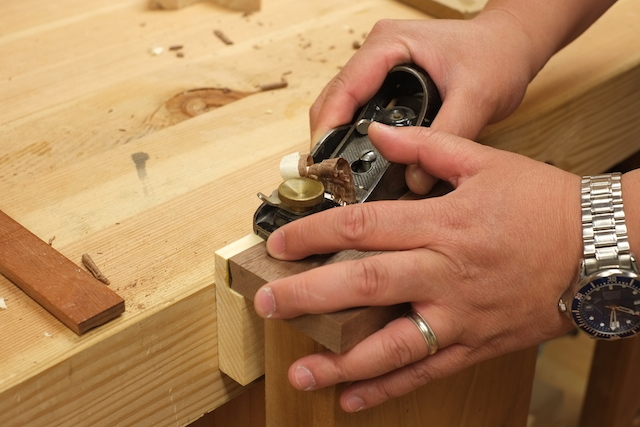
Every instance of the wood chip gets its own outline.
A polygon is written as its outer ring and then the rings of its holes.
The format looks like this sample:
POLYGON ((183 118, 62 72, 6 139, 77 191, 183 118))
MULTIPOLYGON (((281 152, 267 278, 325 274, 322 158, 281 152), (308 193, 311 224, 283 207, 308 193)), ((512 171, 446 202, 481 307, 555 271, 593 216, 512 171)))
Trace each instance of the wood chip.
POLYGON ((6 303, 4 298, 0 298, 0 309, 2 309, 7 310, 8 308, 7 304, 6 303))
POLYGON ((224 33, 220 30, 216 29, 213 33, 224 43, 227 45, 232 45, 233 43, 233 41, 224 33))
POLYGON ((83 253, 82 256, 82 263, 93 276, 100 281, 109 286, 110 282, 103 274, 99 269, 95 263, 87 253, 83 253))
POLYGON ((262 91, 267 91, 285 88, 289 85, 287 81, 283 79, 283 80, 276 82, 269 83, 260 85, 259 88, 262 91))

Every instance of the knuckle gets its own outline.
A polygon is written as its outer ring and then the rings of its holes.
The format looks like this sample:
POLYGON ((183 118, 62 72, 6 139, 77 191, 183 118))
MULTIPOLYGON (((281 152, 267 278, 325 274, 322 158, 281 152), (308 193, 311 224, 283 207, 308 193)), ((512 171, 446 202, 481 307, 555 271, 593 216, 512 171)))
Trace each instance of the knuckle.
POLYGON ((408 365, 420 358, 419 350, 416 348, 415 343, 407 333, 399 332, 388 337, 382 341, 383 353, 388 357, 387 361, 389 370, 394 370, 408 365))
POLYGON ((353 284, 354 290, 358 298, 372 304, 383 297, 381 293, 387 280, 387 275, 380 263, 376 261, 374 257, 370 257, 359 261, 353 264, 350 272, 349 277, 353 284))
POLYGON ((396 27, 396 20, 392 19, 381 19, 376 22, 373 26, 371 30, 370 35, 374 35, 374 36, 379 34, 384 35, 396 27))
POLYGON ((427 368, 427 363, 421 361, 408 366, 402 375, 390 381, 380 381, 375 384, 375 393, 377 401, 382 402, 401 396, 438 378, 431 370, 427 368))
POLYGON ((291 300, 286 303, 289 307, 294 307, 302 311, 308 311, 313 309, 316 305, 317 301, 315 301, 313 297, 314 293, 310 289, 310 283, 306 281, 304 275, 300 275, 296 281, 295 286, 291 286, 291 300))
POLYGON ((440 377, 436 369, 435 371, 432 364, 418 362, 410 365, 407 368, 407 373, 406 377, 409 382, 411 388, 414 389, 431 382, 440 377))
POLYGON ((352 245, 352 248, 369 236, 371 230, 375 228, 375 212, 364 204, 362 204, 343 208, 340 212, 342 214, 338 216, 338 223, 335 228, 341 240, 352 245))

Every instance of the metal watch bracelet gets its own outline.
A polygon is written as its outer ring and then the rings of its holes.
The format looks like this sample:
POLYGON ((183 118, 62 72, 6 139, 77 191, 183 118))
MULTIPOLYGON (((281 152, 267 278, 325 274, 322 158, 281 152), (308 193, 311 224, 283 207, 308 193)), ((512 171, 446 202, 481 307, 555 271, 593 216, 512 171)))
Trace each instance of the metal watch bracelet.
POLYGON ((599 270, 611 268, 632 269, 632 256, 628 239, 622 200, 621 179, 621 173, 614 173, 582 177, 581 188, 582 231, 583 236, 585 273, 589 275, 599 270))

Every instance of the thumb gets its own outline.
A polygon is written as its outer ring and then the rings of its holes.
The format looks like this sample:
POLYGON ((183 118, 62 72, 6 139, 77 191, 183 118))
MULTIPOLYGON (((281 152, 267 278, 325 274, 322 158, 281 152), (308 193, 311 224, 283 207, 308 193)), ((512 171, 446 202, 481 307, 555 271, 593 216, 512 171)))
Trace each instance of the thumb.
MULTIPOLYGON (((488 118, 481 114, 477 106, 471 105, 467 97, 451 93, 446 99, 434 120, 431 129, 445 132, 466 138, 475 139, 487 123, 488 118)), ((417 164, 409 164, 405 174, 407 184, 410 190, 417 194, 427 194, 431 189, 437 180, 423 169, 417 164)))
POLYGON ((483 167, 483 160, 487 158, 490 148, 446 132, 424 127, 393 127, 374 122, 369 127, 368 134, 371 140, 384 157, 393 162, 405 164, 414 164, 431 176, 448 181, 456 187, 460 180, 475 174, 483 167))

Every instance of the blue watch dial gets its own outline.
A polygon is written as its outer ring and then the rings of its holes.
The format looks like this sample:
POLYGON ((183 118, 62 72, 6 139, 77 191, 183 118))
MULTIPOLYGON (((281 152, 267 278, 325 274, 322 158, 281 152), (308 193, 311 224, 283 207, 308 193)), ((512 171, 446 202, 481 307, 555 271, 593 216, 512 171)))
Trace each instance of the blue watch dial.
POLYGON ((640 283, 637 278, 622 274, 614 274, 593 279, 582 286, 573 299, 571 309, 571 313, 575 322, 582 330, 596 338, 605 339, 622 338, 634 335, 640 331, 640 283))

